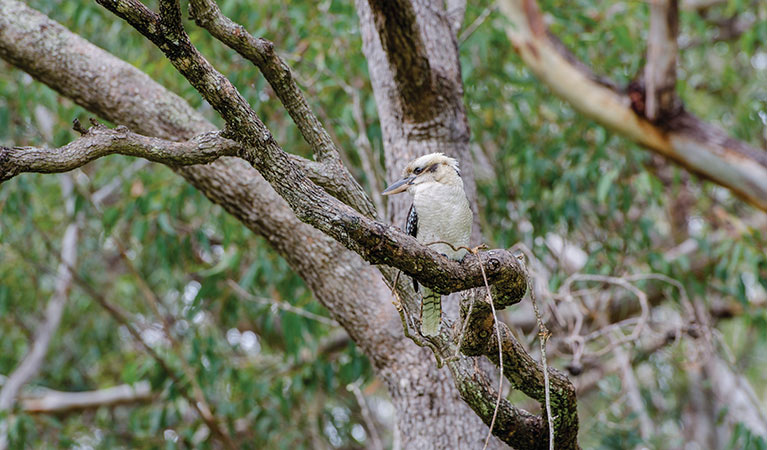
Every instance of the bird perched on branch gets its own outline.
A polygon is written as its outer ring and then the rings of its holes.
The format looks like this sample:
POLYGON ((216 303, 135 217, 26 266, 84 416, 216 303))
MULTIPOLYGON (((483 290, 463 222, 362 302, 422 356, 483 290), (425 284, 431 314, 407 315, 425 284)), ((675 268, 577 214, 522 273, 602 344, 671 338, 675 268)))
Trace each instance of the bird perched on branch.
MULTIPOLYGON (((419 242, 455 260, 461 260, 468 250, 457 247, 468 246, 471 233, 473 218, 460 173, 457 160, 440 153, 432 153, 420 157, 408 164, 404 171, 403 178, 386 188, 382 194, 391 195, 407 191, 413 195, 413 202, 409 211, 405 231, 416 238, 419 242), (437 241, 447 242, 449 245, 437 241)), ((423 286, 422 322, 421 331, 424 336, 436 336, 439 332, 441 321, 441 295, 423 286)), ((418 292, 418 283, 414 280, 414 289, 418 292)))

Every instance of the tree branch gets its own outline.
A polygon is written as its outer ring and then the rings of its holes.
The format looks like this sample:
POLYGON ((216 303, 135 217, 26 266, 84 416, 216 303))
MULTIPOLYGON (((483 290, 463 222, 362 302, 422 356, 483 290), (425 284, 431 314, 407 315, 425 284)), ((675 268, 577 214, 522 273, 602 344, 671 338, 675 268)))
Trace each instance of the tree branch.
MULTIPOLYGON (((514 388, 542 404, 545 404, 545 388, 543 366, 529 355, 504 323, 498 322, 499 326, 504 374, 514 388)), ((495 323, 490 303, 480 288, 480 293, 473 298, 469 297, 462 299, 460 324, 466 319, 466 315, 471 311, 460 350, 467 356, 486 356, 498 366, 499 362, 498 343, 496 339, 495 323)), ((575 388, 566 375, 550 366, 548 371, 551 389, 551 405, 555 419, 555 439, 556 449, 577 448, 578 417, 575 388)), ((542 428, 536 431, 535 438, 540 440, 539 447, 532 448, 548 448, 548 428, 544 418, 535 416, 538 420, 533 422, 542 428)), ((505 424, 501 415, 498 425, 499 430, 505 429, 510 432, 510 438, 514 439, 521 438, 513 434, 513 422, 505 424)), ((495 307, 499 310, 508 306, 510 302, 500 302, 496 299, 495 307)), ((514 447, 520 443, 507 441, 502 434, 495 434, 514 447)), ((524 420, 529 421, 530 417, 524 416, 524 420)), ((488 416, 483 416, 488 424, 488 416)))
MULTIPOLYGON (((252 166, 241 159, 223 158, 210 164, 176 167, 176 171, 213 202, 218 204, 254 232, 264 237, 269 243, 307 283, 317 298, 345 328, 371 359, 379 373, 396 378, 400 365, 396 361, 421 353, 417 346, 404 342, 397 333, 379 333, 382 321, 396 320, 396 314, 385 302, 377 301, 388 292, 376 269, 320 231, 298 220, 288 205, 252 166)), ((139 133, 173 140, 188 139, 201 132, 213 131, 214 127, 182 99, 169 91, 135 67, 94 45, 23 3, 13 0, 0 1, 0 56, 88 110, 110 121, 124 125, 139 133)))
POLYGON ((190 14, 198 25, 209 31, 212 35, 258 67, 296 124, 304 139, 312 148, 317 161, 315 173, 320 173, 328 177, 323 186, 335 186, 330 192, 343 202, 353 207, 366 216, 372 218, 376 216, 375 208, 363 189, 351 175, 342 162, 338 149, 326 130, 311 109, 296 82, 288 65, 274 52, 274 43, 262 38, 255 38, 243 27, 222 14, 215 2, 211 0, 190 0, 190 14))
MULTIPOLYGON (((489 380, 477 366, 473 357, 485 356, 498 366, 500 362, 497 336, 491 300, 497 310, 504 309, 519 302, 527 290, 527 284, 502 292, 491 286, 492 300, 487 296, 486 287, 475 289, 461 300, 460 317, 453 326, 452 333, 446 328, 443 333, 419 345, 428 345, 435 353, 439 361, 446 361, 461 397, 488 426, 492 422, 498 393, 491 386, 489 380)), ((530 356, 504 323, 499 322, 499 329, 504 376, 510 381, 512 386, 543 405, 546 400, 545 395, 544 366, 530 356)), ((501 400, 493 435, 515 448, 545 449, 549 447, 548 423, 545 418, 516 407, 506 400, 501 400)), ((576 391, 574 386, 565 374, 549 366, 548 372, 551 390, 550 404, 553 410, 555 437, 555 448, 568 449, 578 448, 578 423, 576 391)), ((400 285, 398 299, 411 311, 419 306, 417 297, 400 285)), ((520 264, 516 258, 513 264, 520 264)))
MULTIPOLYGON (((58 148, 14 147, 0 147, 0 184, 20 174, 29 172, 42 173, 57 173, 71 171, 99 158, 114 154, 138 157, 172 167, 176 167, 210 163, 223 156, 239 156, 242 147, 236 142, 223 137, 221 132, 208 132, 193 137, 187 141, 180 142, 144 136, 131 131, 122 125, 110 130, 94 121, 94 126, 87 130, 78 129, 80 123, 76 121, 75 129, 81 132, 83 136, 65 146, 58 148)), ((306 159, 296 155, 290 155, 291 160, 304 171, 312 181, 330 192, 338 192, 345 188, 334 172, 328 173, 331 169, 329 165, 306 159)))
POLYGON ((21 406, 26 413, 35 413, 57 414, 80 410, 114 406, 124 404, 150 401, 156 397, 151 390, 150 382, 142 381, 134 384, 125 384, 97 390, 76 392, 66 392, 47 389, 39 394, 31 395, 23 395, 21 399, 21 406))
POLYGON ((81 137, 60 148, 10 147, 0 147, 0 184, 23 172, 54 173, 71 171, 101 157, 114 154, 140 157, 170 166, 179 166, 209 163, 222 156, 237 156, 241 146, 234 141, 221 137, 219 132, 204 133, 184 142, 178 142, 143 136, 132 132, 122 125, 110 130, 94 121, 94 126, 87 130, 80 128, 79 122, 75 120, 75 129, 82 133, 81 137))
MULTIPOLYGON (((43 149, 28 147, 0 148, 0 154, 5 156, 0 164, 0 180, 6 180, 22 172, 39 172, 48 173, 72 170, 102 156, 116 153, 144 158, 169 165, 196 164, 212 161, 220 156, 239 154, 241 147, 235 142, 222 137, 216 132, 203 134, 182 143, 138 135, 121 126, 112 130, 97 124, 75 141, 59 149, 43 149)), ((468 258, 462 263, 451 260, 421 244, 412 237, 380 222, 371 220, 324 194, 328 210, 325 214, 334 214, 331 222, 325 224, 331 235, 338 236, 338 240, 373 264, 387 264, 398 268, 439 292, 446 294, 483 285, 480 267, 475 258, 468 258)), ((517 292, 524 282, 524 278, 512 255, 506 250, 499 249, 481 253, 481 261, 499 294, 517 292)), ((291 156, 291 161, 298 161, 310 170, 318 163, 291 156)), ((300 206, 313 219, 306 200, 301 200, 300 206)), ((314 172, 318 181, 328 181, 314 172)))
POLYGON ((650 14, 650 27, 647 48, 647 61, 644 72, 646 87, 645 114, 648 120, 652 122, 661 121, 666 118, 672 118, 680 112, 681 104, 676 94, 676 59, 678 51, 677 38, 679 27, 679 13, 678 0, 653 0, 649 2, 650 14))
MULTIPOLYGON (((515 407, 507 399, 502 399, 500 403, 493 434, 504 442, 515 448, 523 449, 540 450, 548 449, 548 432, 545 420, 540 416, 515 407)), ((447 364, 462 398, 489 427, 492 418, 498 394, 488 377, 481 371, 477 370, 472 358, 463 357, 457 360, 450 360, 447 364)))
POLYGON ((173 41, 171 37, 162 33, 162 22, 158 16, 137 0, 97 0, 105 7, 127 21, 159 47, 176 67, 226 121, 229 127, 226 133, 242 145, 241 157, 251 163, 289 204, 299 219, 326 233, 373 264, 385 264, 396 267, 437 292, 445 294, 484 285, 479 263, 485 265, 489 280, 503 291, 512 291, 524 285, 525 279, 512 255, 503 249, 482 253, 480 263, 473 257, 460 264, 420 244, 412 237, 382 223, 368 219, 322 190, 308 179, 276 142, 266 127, 228 79, 214 69, 193 46, 186 35, 181 39, 173 41))
MULTIPOLYGON (((253 228, 257 229, 261 226, 267 226, 266 234, 275 247, 285 255, 294 267, 307 278, 313 289, 320 289, 320 297, 337 295, 342 298, 323 298, 339 307, 330 309, 334 316, 340 320, 371 357, 379 370, 386 376, 397 376, 401 371, 392 368, 391 364, 398 364, 420 354, 403 348, 404 344, 400 344, 401 338, 391 340, 387 355, 383 356, 367 340, 358 340, 364 327, 370 327, 371 317, 379 324, 381 315, 369 313, 378 310, 369 303, 355 301, 353 295, 344 297, 323 281, 312 277, 312 270, 316 270, 318 261, 335 266, 348 275, 341 275, 341 288, 348 287, 348 279, 353 278, 358 282, 361 276, 367 277, 371 276, 351 253, 342 251, 320 233, 313 233, 311 228, 296 222, 291 214, 286 220, 284 203, 280 203, 279 215, 274 210, 265 218, 258 211, 253 209, 251 200, 255 194, 258 202, 265 202, 260 196, 262 192, 272 192, 264 182, 254 183, 261 178, 242 164, 237 164, 237 160, 225 160, 228 164, 218 164, 209 170, 204 166, 194 166, 180 170, 188 179, 215 201, 223 204, 227 209, 253 228), (311 253, 312 258, 307 261, 306 255, 298 256, 302 249, 307 251, 312 250, 305 245, 294 243, 294 229, 301 229, 300 242, 305 235, 321 241, 329 248, 319 254, 311 253), (288 236, 280 232, 279 226, 287 226, 293 231, 288 236), (284 241, 273 236, 284 237, 284 241)), ((110 103, 113 96, 92 96, 89 90, 79 91, 76 86, 83 85, 78 73, 67 70, 61 74, 67 77, 64 83, 56 77, 59 73, 45 65, 46 61, 42 58, 37 61, 31 60, 19 49, 0 46, 0 53, 5 59, 10 54, 11 61, 25 68, 35 76, 54 86, 65 94, 74 98, 80 103, 109 117, 113 117, 120 121, 135 121, 137 129, 152 129, 147 133, 156 133, 170 137, 175 135, 189 136, 190 130, 198 129, 209 130, 211 125, 191 113, 187 117, 185 108, 178 107, 184 113, 177 116, 172 108, 160 121, 146 121, 145 104, 120 103, 114 104, 110 103)), ((378 246, 379 235, 366 235, 370 240, 365 242, 372 245, 369 254, 382 260, 387 256, 399 261, 407 260, 414 250, 409 246, 416 245, 416 259, 406 262, 414 272, 429 273, 428 258, 443 258, 419 246, 416 241, 406 236, 405 247, 398 247, 390 242, 400 242, 400 235, 393 229, 377 222, 360 220, 358 214, 331 201, 328 214, 342 213, 343 217, 336 219, 363 234, 372 227, 382 227, 384 240, 382 248, 378 246), (428 266, 424 269, 418 266, 425 261, 428 266), (347 215, 347 209, 354 214, 347 215)), ((514 258, 505 251, 493 251, 482 254, 482 263, 489 269, 491 281, 497 276, 496 281, 504 279, 508 285, 506 291, 522 288, 525 284, 519 269, 512 267, 514 258)), ((128 72, 130 83, 139 78, 152 88, 148 104, 155 105, 161 109, 167 107, 169 101, 156 92, 155 83, 147 78, 138 77, 131 71, 133 67, 125 67, 118 59, 115 66, 128 72)), ((446 271, 448 278, 461 278, 466 275, 453 269, 466 269, 468 263, 460 264, 442 259, 443 267, 433 269, 433 273, 446 271)), ((56 46, 59 41, 71 43, 71 39, 60 39, 60 35, 66 34, 59 25, 44 19, 47 26, 41 27, 45 33, 56 32, 55 36, 45 36, 56 46)), ((182 48, 185 44, 179 41, 174 48, 171 41, 166 47, 172 50, 182 50, 177 55, 176 62, 180 65, 187 63, 195 63, 194 58, 184 59, 190 55, 182 48)), ((56 55, 81 66, 88 66, 67 53, 69 46, 56 47, 56 55)), ((476 276, 476 285, 483 285, 478 266, 468 267, 476 276)), ((352 237, 344 236, 348 229, 341 227, 335 233, 347 241, 353 241, 352 237)), ((263 140, 254 140, 251 145, 268 143, 270 136, 262 135, 263 140)), ((109 82, 109 76, 95 78, 91 83, 109 82)), ((387 340, 390 333, 376 332, 375 337, 387 340)), ((462 358, 468 371, 472 369, 472 359, 462 358)), ((111 87, 101 83, 96 91, 106 90, 112 94, 111 87)), ((481 390, 483 396, 490 395, 491 403, 495 397, 493 391, 481 390)), ((201 76, 206 76, 218 79, 215 75, 202 70, 201 76)), ((313 207, 324 209, 326 199, 322 197, 322 203, 313 207)), ((359 298, 381 298, 358 293, 359 298)), ((252 126, 248 117, 244 122, 249 131, 252 126)), ((111 55, 100 54, 98 58, 109 58, 115 60, 111 55)), ((0 27, 0 38, 9 37, 0 27)), ((228 117, 241 118, 238 112, 228 117)), ((290 178, 285 176, 286 182, 295 182, 290 178)), ((281 198, 275 196, 276 201, 282 202, 281 198)), ((10 1, 9 5, 16 5, 16 2, 10 1)), ((330 283, 339 283, 334 278, 330 283)), ((126 99, 131 100, 133 97, 127 95, 126 99)), ((292 205, 297 202, 291 197, 292 205)), ((453 288, 464 289, 461 285, 453 288)), ((227 85, 219 85, 226 90, 227 85)), ((83 50, 88 52, 91 46, 83 50)), ((514 433, 523 433, 522 429, 514 433)), ((478 384, 475 389, 482 389, 478 384)), ((290 190, 286 198, 290 198, 290 190)), ((177 99, 183 106, 183 101, 177 99)), ((245 148, 248 152, 253 149, 245 148)))
POLYGON ((767 210, 767 152, 727 136, 725 132, 684 111, 673 118, 657 124, 650 123, 643 115, 644 108, 636 108, 638 101, 645 101, 642 91, 625 93, 611 87, 611 83, 600 83, 569 54, 564 54, 548 34, 539 9, 535 0, 499 0, 501 9, 511 23, 507 28, 507 34, 513 46, 533 73, 557 95, 570 103, 573 108, 601 124, 654 151, 675 161, 688 169, 729 189, 751 204, 763 210, 767 210))

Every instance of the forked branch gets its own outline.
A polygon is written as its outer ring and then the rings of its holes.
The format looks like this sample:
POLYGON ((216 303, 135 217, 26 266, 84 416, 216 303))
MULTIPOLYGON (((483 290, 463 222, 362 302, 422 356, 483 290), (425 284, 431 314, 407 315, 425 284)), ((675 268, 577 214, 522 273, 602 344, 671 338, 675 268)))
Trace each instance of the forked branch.
POLYGON ((190 14, 198 25, 206 29, 217 39, 237 52, 258 67, 297 126, 305 140, 311 147, 315 156, 315 172, 323 175, 325 179, 324 187, 341 201, 353 207, 367 217, 373 218, 377 215, 374 206, 362 188, 351 175, 343 163, 338 149, 328 133, 311 109, 297 84, 290 68, 283 59, 278 56, 274 49, 274 44, 266 39, 254 37, 243 27, 222 14, 214 0, 190 0, 190 14))
MULTIPOLYGON (((176 15, 170 14, 161 17, 136 0, 97 0, 105 7, 127 21, 159 47, 173 64, 227 122, 226 136, 238 142, 243 147, 239 155, 253 165, 288 203, 299 219, 326 233, 373 264, 384 264, 396 267, 439 293, 445 294, 484 285, 479 263, 473 257, 462 263, 456 262, 420 244, 413 238, 388 225, 369 219, 325 192, 312 182, 290 156, 282 150, 263 123, 234 86, 203 57, 192 44, 186 34, 175 40, 175 35, 163 33, 165 29, 175 29, 173 24, 166 23, 176 15)), ((525 279, 510 252, 503 250, 493 250, 481 254, 480 261, 485 266, 489 280, 501 290, 513 290, 520 285, 524 286, 525 279)))
POLYGON ((627 93, 616 88, 614 83, 597 79, 583 64, 570 54, 548 33, 536 0, 499 0, 501 10, 511 22, 505 30, 513 46, 530 70, 557 95, 569 103, 573 108, 608 128, 676 162, 690 170, 729 189, 754 206, 767 211, 767 152, 730 137, 722 130, 682 110, 674 116, 655 124, 645 116, 645 108, 638 105, 645 100, 644 90, 627 93))

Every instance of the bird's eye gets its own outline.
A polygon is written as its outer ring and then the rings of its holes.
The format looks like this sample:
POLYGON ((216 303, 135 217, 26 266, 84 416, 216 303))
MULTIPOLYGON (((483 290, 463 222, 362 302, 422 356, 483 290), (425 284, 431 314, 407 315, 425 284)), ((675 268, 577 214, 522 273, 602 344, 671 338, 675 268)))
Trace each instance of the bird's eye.
POLYGON ((422 167, 418 167, 414 169, 413 173, 416 175, 420 174, 423 170, 423 168, 422 167))

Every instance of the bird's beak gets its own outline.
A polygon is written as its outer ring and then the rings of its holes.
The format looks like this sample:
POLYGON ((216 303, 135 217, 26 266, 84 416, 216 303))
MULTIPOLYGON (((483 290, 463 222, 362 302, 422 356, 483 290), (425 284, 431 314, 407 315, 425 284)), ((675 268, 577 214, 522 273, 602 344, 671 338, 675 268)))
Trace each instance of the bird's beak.
POLYGON ((416 176, 410 176, 397 181, 386 188, 382 193, 382 195, 391 195, 403 192, 408 189, 408 187, 412 185, 412 183, 416 176))

